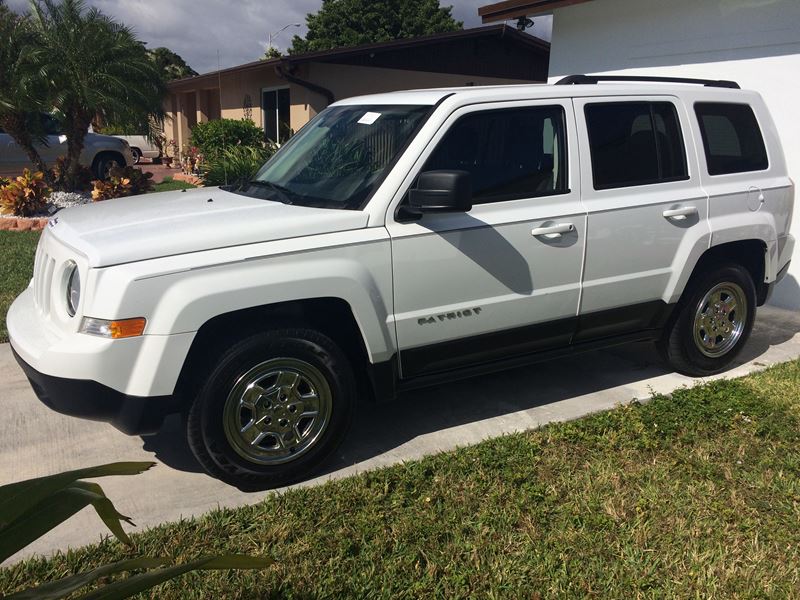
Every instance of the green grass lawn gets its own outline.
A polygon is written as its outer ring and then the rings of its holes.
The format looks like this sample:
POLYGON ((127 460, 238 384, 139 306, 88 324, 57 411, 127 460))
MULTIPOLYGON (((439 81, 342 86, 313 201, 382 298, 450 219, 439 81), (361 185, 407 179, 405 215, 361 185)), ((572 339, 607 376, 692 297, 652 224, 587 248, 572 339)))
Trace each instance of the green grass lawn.
POLYGON ((8 333, 6 327, 6 314, 14 298, 27 287, 32 275, 34 256, 40 233, 36 232, 24 232, 0 231, 0 342, 8 342, 8 333))
MULTIPOLYGON (((800 596, 800 362, 795 361, 740 380, 717 382, 566 423, 488 441, 481 444, 311 488, 269 495, 259 505, 211 512, 201 518, 163 525, 134 536, 136 552, 110 541, 47 559, 32 559, 0 571, 0 592, 138 554, 169 555, 181 561, 206 553, 237 552, 274 555, 278 564, 263 572, 217 572, 188 575, 153 592, 156 598, 634 598, 781 598, 800 596)), ((133 485, 131 496, 147 492, 133 485)))
POLYGON ((161 183, 155 184, 153 193, 159 192, 172 191, 195 188, 196 186, 190 183, 172 179, 172 176, 167 176, 161 183))

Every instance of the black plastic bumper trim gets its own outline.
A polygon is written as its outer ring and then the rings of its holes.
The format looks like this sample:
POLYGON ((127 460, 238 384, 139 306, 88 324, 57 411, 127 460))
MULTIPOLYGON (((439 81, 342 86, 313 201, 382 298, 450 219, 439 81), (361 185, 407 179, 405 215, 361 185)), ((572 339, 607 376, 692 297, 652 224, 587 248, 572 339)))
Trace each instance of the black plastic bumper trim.
POLYGON ((36 370, 21 358, 11 345, 12 353, 27 377, 39 400, 54 411, 67 415, 91 420, 107 422, 124 433, 131 435, 151 434, 157 432, 167 415, 178 411, 173 396, 157 396, 147 397, 126 395, 96 381, 56 377, 44 374, 36 370))

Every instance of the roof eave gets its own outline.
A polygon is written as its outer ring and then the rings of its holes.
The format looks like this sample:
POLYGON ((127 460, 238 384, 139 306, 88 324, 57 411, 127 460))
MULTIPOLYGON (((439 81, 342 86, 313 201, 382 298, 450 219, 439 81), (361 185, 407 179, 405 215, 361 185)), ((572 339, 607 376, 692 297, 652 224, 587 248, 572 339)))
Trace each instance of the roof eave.
POLYGON ((504 0, 504 1, 482 6, 478 8, 478 15, 481 17, 484 24, 507 20, 516 19, 527 16, 532 16, 550 13, 556 9, 590 1, 592 0, 504 0))

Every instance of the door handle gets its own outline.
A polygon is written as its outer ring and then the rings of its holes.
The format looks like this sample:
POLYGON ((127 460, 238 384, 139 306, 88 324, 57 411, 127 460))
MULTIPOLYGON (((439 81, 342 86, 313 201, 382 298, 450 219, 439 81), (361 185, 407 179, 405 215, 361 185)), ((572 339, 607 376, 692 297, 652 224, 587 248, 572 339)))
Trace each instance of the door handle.
POLYGON ((698 209, 694 206, 689 206, 666 210, 662 213, 663 217, 671 219, 680 220, 684 220, 690 215, 694 215, 698 214, 698 209))
POLYGON ((531 236, 543 236, 549 239, 554 239, 560 237, 562 233, 566 233, 574 231, 575 227, 572 223, 561 223, 556 225, 534 228, 531 232, 531 236))

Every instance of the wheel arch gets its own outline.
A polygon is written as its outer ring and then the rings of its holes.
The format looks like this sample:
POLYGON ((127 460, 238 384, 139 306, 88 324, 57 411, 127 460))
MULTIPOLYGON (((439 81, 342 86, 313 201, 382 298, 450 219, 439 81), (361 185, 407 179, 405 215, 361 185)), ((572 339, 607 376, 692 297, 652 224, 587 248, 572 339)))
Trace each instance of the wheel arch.
POLYGON ((319 331, 338 344, 351 363, 361 392, 374 396, 371 378, 371 363, 364 334, 349 303, 344 299, 336 297, 320 297, 298 300, 292 300, 234 310, 210 318, 199 328, 190 347, 176 384, 175 394, 184 405, 192 399, 198 377, 194 376, 209 369, 223 349, 250 332, 281 328, 309 328, 319 331))
POLYGON ((761 239, 753 238, 728 242, 710 247, 701 255, 686 279, 684 290, 689 288, 692 280, 700 274, 705 272, 715 264, 726 262, 733 262, 742 266, 749 272, 756 288, 757 305, 761 306, 767 301, 769 287, 769 272, 770 264, 769 245, 761 239))

